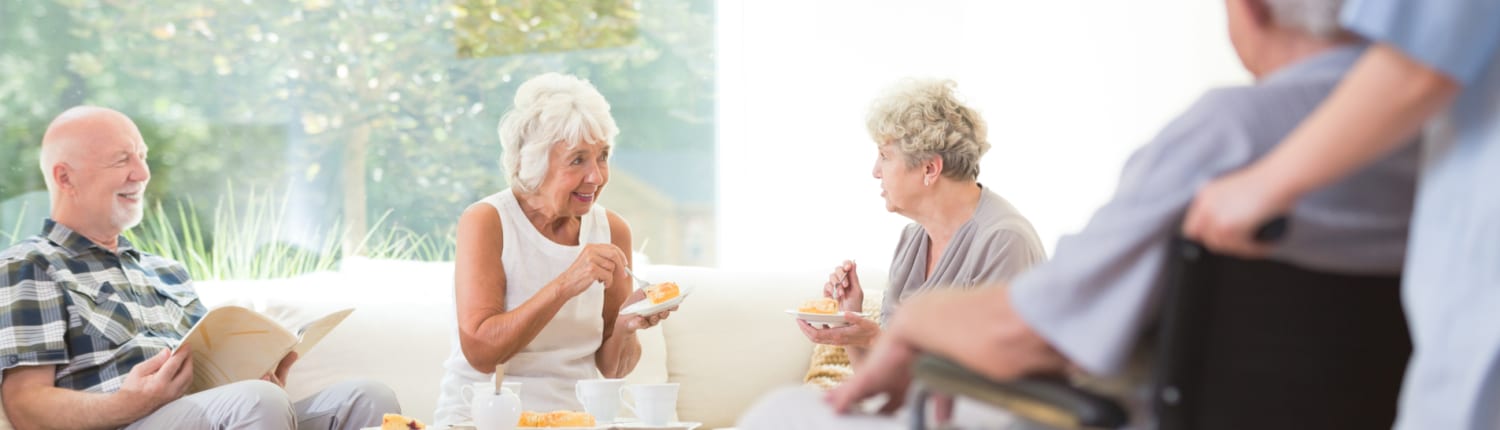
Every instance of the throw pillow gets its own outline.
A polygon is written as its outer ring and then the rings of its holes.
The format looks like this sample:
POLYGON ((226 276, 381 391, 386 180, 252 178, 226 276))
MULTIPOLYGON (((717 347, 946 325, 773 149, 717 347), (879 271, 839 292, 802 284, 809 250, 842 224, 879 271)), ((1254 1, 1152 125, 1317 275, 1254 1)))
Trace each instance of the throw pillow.
MULTIPOLYGON (((852 366, 846 350, 842 346, 818 344, 814 348, 810 360, 808 372, 805 376, 804 383, 825 390, 831 389, 837 386, 853 374, 852 366)), ((874 321, 880 321, 881 302, 867 293, 864 300, 863 307, 874 321)))

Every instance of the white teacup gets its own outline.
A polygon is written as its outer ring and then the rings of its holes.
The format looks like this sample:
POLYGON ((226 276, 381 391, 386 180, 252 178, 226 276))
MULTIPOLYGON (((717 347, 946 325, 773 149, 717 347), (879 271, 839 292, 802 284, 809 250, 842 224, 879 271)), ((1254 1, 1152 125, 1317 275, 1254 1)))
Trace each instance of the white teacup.
POLYGON ((497 393, 492 382, 481 382, 464 386, 461 391, 466 403, 470 405, 470 414, 475 426, 479 430, 511 430, 517 427, 522 409, 519 393, 521 382, 503 382, 501 391, 497 393))
POLYGON ((655 426, 664 426, 676 421, 676 409, 679 384, 675 383, 667 383, 663 384, 637 384, 624 387, 629 393, 630 401, 625 402, 625 406, 644 424, 655 426))
POLYGON ((614 422, 619 412, 620 400, 620 391, 626 381, 622 379, 591 379, 577 381, 575 388, 575 394, 585 411, 595 417, 597 422, 606 425, 614 422))

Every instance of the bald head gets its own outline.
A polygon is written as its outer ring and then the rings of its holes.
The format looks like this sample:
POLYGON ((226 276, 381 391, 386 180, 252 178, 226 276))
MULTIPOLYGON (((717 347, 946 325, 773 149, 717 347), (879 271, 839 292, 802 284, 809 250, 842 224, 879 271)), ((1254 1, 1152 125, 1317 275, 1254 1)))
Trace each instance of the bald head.
POLYGON ((77 166, 81 163, 80 157, 93 153, 101 146, 124 139, 142 143, 139 131, 135 124, 125 115, 112 109, 94 106, 78 106, 67 110, 54 119, 49 125, 44 135, 39 158, 39 164, 49 191, 55 194, 57 186, 53 173, 54 168, 59 162, 77 166))
POLYGON ((141 218, 141 198, 151 176, 146 161, 147 148, 136 125, 122 113, 106 108, 90 106, 82 106, 67 110, 52 121, 45 133, 39 158, 39 166, 45 178, 52 204, 51 213, 53 219, 83 234, 101 245, 113 242, 115 236, 139 222, 141 218))

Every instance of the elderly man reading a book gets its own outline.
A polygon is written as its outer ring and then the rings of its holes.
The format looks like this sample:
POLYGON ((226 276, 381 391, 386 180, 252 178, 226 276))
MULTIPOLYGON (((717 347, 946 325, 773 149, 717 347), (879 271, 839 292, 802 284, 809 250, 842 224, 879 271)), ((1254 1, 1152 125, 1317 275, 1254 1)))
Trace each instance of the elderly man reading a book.
POLYGON ((135 249, 120 233, 139 223, 143 215, 143 194, 150 177, 145 143, 135 124, 122 113, 100 107, 76 107, 61 114, 45 131, 39 162, 51 197, 51 213, 40 234, 0 252, 0 390, 5 412, 16 428, 150 428, 358 428, 379 424, 384 412, 399 412, 394 393, 384 386, 368 382, 343 382, 294 404, 282 387, 297 354, 290 353, 260 379, 243 380, 192 393, 194 370, 189 348, 174 349, 205 312, 181 263, 135 249))

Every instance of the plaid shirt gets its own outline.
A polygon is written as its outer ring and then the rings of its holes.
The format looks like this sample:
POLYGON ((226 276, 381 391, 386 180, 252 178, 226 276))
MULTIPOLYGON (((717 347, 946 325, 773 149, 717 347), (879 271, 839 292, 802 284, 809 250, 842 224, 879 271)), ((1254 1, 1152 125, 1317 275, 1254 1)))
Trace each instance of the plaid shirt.
POLYGON ((56 365, 55 387, 103 393, 118 391, 131 368, 165 349, 175 347, 206 311, 193 289, 185 267, 175 261, 138 251, 121 236, 117 252, 112 252, 48 218, 41 234, 0 252, 0 369, 28 366, 56 365))

